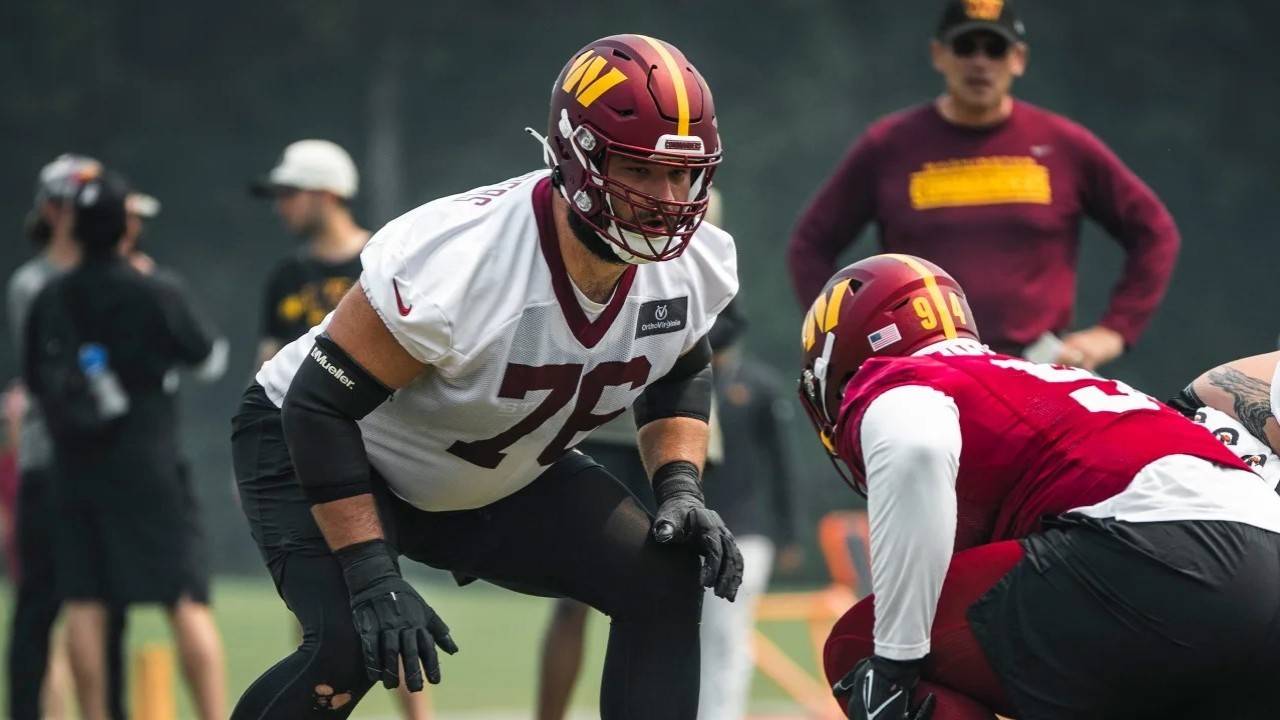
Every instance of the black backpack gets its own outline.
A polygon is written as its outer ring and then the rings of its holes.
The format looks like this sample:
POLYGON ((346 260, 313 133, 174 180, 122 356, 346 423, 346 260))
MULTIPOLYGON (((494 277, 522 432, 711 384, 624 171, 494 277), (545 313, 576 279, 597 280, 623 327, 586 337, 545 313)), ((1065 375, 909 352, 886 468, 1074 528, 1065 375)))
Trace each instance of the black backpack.
POLYGON ((59 442, 81 442, 100 437, 108 432, 121 418, 104 418, 82 367, 79 356, 83 337, 65 298, 65 288, 50 284, 33 305, 26 330, 24 379, 36 400, 52 436, 59 442))

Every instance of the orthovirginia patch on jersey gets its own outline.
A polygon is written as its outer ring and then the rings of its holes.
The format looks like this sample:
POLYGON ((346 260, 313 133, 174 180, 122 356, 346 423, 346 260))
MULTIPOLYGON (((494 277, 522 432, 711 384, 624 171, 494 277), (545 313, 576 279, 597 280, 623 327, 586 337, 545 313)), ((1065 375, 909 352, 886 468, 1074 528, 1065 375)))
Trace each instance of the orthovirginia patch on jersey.
POLYGON ((686 326, 688 313, 688 296, 647 302, 640 306, 635 338, 640 338, 659 334, 682 331, 686 326))

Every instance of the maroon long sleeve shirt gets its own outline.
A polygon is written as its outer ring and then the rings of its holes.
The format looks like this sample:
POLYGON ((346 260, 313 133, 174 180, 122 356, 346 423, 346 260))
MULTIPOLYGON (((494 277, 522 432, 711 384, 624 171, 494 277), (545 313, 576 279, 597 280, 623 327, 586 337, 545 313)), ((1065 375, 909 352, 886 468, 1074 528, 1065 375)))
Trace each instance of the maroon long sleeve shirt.
POLYGON ((1017 352, 1047 331, 1061 332, 1072 323, 1081 216, 1092 218, 1123 246, 1127 259, 1101 324, 1119 332, 1130 346, 1138 339, 1167 288, 1180 244, 1175 222, 1157 196, 1096 137, 1071 120, 1018 100, 1009 119, 991 128, 966 128, 946 122, 932 103, 888 116, 873 124, 852 148, 797 222, 788 250, 789 269, 799 300, 807 307, 836 269, 837 255, 854 241, 868 222, 876 222, 883 251, 914 254, 935 261, 963 285, 983 339, 1001 352, 1017 352))

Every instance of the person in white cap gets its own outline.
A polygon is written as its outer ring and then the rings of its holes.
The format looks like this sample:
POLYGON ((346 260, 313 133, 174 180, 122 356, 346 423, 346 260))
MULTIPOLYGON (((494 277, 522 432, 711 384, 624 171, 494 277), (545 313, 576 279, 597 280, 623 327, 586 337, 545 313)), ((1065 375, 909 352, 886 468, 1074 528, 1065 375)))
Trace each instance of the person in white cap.
MULTIPOLYGON (((340 146, 328 140, 304 139, 287 145, 277 166, 250 187, 255 196, 273 198, 275 209, 286 229, 305 243, 273 268, 265 288, 261 336, 256 366, 261 366, 282 348, 328 316, 362 272, 360 254, 371 233, 356 222, 349 205, 359 189, 358 171, 350 155, 340 146)), ((404 718, 422 720, 431 717, 427 693, 409 693, 402 684, 397 691, 404 718)))
POLYGON ((305 243, 279 263, 270 274, 266 285, 261 341, 259 345, 258 366, 270 358, 283 346, 303 334, 327 315, 361 274, 359 255, 370 233, 355 221, 349 204, 358 192, 358 172, 349 154, 340 146, 327 140, 305 139, 288 145, 277 165, 264 177, 252 184, 251 191, 255 196, 273 198, 276 211, 287 230, 305 243))

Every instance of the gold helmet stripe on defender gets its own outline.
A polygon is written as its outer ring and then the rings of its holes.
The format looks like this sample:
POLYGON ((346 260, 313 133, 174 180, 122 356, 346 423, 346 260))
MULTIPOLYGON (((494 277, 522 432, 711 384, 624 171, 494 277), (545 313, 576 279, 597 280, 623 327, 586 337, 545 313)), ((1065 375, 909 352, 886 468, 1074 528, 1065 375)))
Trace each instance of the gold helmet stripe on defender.
POLYGON ((957 337, 957 333, 952 315, 946 304, 933 272, 915 258, 910 256, 899 254, 887 254, 884 256, 892 258, 904 263, 920 275, 925 285, 926 291, 936 307, 946 338, 953 339, 957 337))

